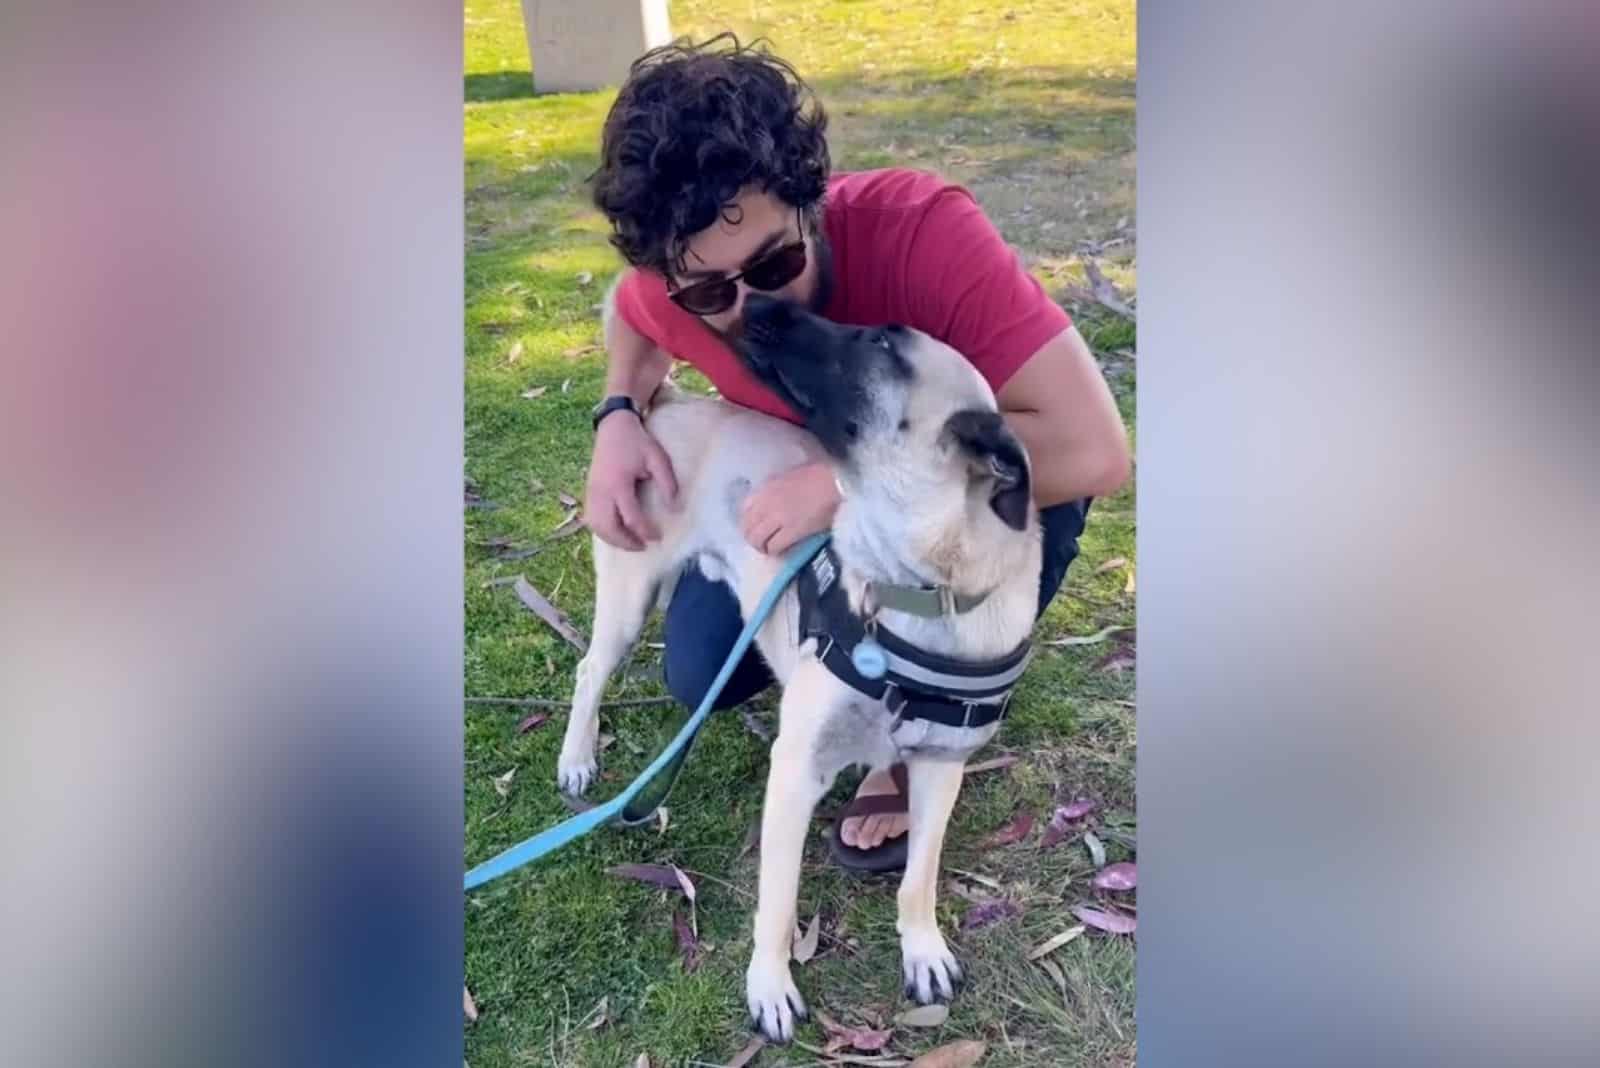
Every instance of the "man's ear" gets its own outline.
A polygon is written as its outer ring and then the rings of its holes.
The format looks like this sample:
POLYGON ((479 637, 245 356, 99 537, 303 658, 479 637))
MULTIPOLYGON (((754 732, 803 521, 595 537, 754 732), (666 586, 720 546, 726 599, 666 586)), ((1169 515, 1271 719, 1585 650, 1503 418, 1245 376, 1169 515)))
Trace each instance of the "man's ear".
POLYGON ((996 515, 1009 526, 1021 532, 1026 527, 1031 490, 1027 455, 1023 446, 998 412, 982 409, 965 409, 950 416, 945 425, 945 435, 966 457, 973 479, 991 480, 990 505, 996 515))

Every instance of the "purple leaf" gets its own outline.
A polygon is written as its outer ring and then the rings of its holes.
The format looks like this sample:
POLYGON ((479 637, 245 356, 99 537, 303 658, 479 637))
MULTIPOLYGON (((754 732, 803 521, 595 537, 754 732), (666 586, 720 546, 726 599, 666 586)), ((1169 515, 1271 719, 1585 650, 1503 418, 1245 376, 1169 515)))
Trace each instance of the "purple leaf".
POLYGON ((829 1036, 824 1052, 830 1055, 846 1048, 853 1048, 862 1052, 876 1052, 882 1050, 892 1036, 892 1028, 883 1030, 863 1027, 849 1027, 842 1025, 819 1009, 816 1014, 818 1022, 829 1036))
POLYGON ((673 924, 678 946, 683 957, 685 974, 692 974, 700 965, 698 936, 684 917, 682 910, 675 910, 673 914, 673 924))
POLYGON ((1068 836, 1069 824, 1086 816, 1097 807, 1096 802, 1080 798, 1064 806, 1057 807, 1054 812, 1040 844, 1041 849, 1053 848, 1068 836))
POLYGON ((1133 890, 1137 885, 1136 866, 1133 862, 1119 862, 1108 866, 1095 874, 1092 881, 1093 886, 1098 889, 1116 891, 1133 890))
POLYGON ((517 729, 517 733, 522 734, 526 733, 540 726, 549 719, 549 715, 544 713, 537 713, 527 717, 518 724, 517 729))
POLYGON ((1113 934, 1132 934, 1136 927, 1136 918, 1125 913, 1100 909, 1086 906, 1073 906, 1072 913, 1086 925, 1113 934))
POLYGON ((1015 903, 1004 899, 992 899, 976 904, 968 910, 961 922, 962 930, 972 930, 1019 915, 1021 910, 1015 903))
POLYGON ((1080 798, 1056 810, 1056 817, 1064 822, 1080 819, 1097 809, 1097 803, 1091 799, 1080 798))

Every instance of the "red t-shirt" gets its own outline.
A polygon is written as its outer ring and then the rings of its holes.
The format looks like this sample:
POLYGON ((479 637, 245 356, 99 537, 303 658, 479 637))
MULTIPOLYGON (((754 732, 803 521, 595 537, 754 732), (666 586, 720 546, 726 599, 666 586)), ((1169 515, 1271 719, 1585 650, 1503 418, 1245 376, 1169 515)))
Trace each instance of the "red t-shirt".
MULTIPOLYGON (((1070 325, 1069 317, 1028 273, 967 190, 929 173, 900 168, 833 175, 829 184, 823 222, 833 254, 834 288, 823 315, 832 321, 854 325, 903 324, 942 340, 967 357, 996 391, 1036 351, 1070 325)), ((795 422, 801 421, 784 402, 745 370, 727 344, 698 318, 671 302, 661 276, 631 268, 616 291, 616 310, 632 328, 672 356, 690 363, 708 378, 726 400, 795 422)))

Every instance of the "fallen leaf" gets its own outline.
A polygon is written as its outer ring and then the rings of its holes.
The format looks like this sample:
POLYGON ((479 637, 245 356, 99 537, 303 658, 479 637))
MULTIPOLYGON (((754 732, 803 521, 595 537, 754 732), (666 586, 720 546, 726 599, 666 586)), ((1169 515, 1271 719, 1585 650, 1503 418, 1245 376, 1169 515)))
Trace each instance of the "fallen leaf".
POLYGON ((656 810, 656 814, 659 827, 659 833, 663 835, 667 832, 670 822, 670 810, 665 806, 661 806, 656 810))
POLYGON ((691 924, 684 918, 682 909, 673 911, 673 924, 678 946, 682 955, 685 974, 692 974, 700 965, 698 937, 691 924))
POLYGON ((1019 915, 1022 909, 1014 903, 1005 899, 989 899, 974 905, 963 917, 961 924, 962 930, 972 930, 1019 915))
POLYGON ((493 784, 496 792, 502 799, 509 795, 512 781, 518 769, 514 767, 502 775, 493 777, 493 784))
POLYGON ((747 830, 745 838, 737 855, 738 859, 742 859, 760 844, 761 821, 757 817, 747 830))
POLYGON ((1136 662, 1135 655, 1132 649, 1124 647, 1108 654, 1096 664, 1096 668, 1103 672, 1116 673, 1120 674, 1124 670, 1133 668, 1136 662))
POLYGON ((600 346, 592 344, 584 345, 573 347, 563 351, 562 356, 569 359, 574 359, 595 352, 600 351, 600 346))
POLYGON ((521 340, 517 340, 508 352, 506 358, 507 363, 514 363, 518 361, 522 355, 524 350, 524 344, 521 340))
POLYGON ((821 923, 820 913, 815 915, 804 934, 792 940, 791 954, 794 961, 801 964, 807 963, 814 957, 818 947, 821 923))
POLYGON ((527 717, 519 723, 516 729, 518 734, 524 734, 540 726, 549 719, 549 715, 545 713, 537 713, 527 717))
POLYGON ((937 1027, 945 1023, 949 1015, 949 1007, 944 1004, 936 1003, 902 1012, 894 1017, 894 1023, 907 1027, 937 1027))
POLYGON ((746 1068, 755 1057, 766 1044, 766 1040, 760 1036, 756 1036, 752 1041, 732 1059, 724 1068, 746 1068))
POLYGON ((982 848, 993 848, 1011 845, 1025 838, 1031 830, 1034 818, 1031 811, 1023 809, 1009 823, 991 834, 982 843, 982 848))
POLYGON ((1077 925, 1056 935, 1035 947, 1027 955, 1027 960, 1036 961, 1069 943, 1084 933, 1086 929, 1084 925, 1077 925))
POLYGON ((614 735, 607 733, 601 733, 597 736, 596 747, 598 752, 604 752, 614 744, 616 740, 614 735))
POLYGON ((1113 934, 1132 934, 1136 927, 1136 918, 1125 913, 1084 906, 1074 906, 1071 911, 1086 925, 1113 934))
POLYGON ((1066 806, 1057 807, 1040 842, 1040 849, 1051 849, 1067 837, 1070 823, 1082 818, 1095 808, 1095 803, 1086 799, 1079 799, 1066 806))
POLYGON ((563 380, 559 391, 564 394, 569 392, 571 385, 571 379, 569 378, 563 380))
POLYGON ((824 1051, 831 1054, 841 1049, 848 1048, 870 1053, 882 1050, 892 1036, 892 1029, 880 1029, 843 1026, 818 1009, 815 1016, 830 1037, 824 1051))
POLYGON ((470 1022, 476 1022, 479 1017, 479 1013, 469 989, 464 986, 464 1011, 466 1019, 470 1022))
POLYGON ((1038 962, 1046 971, 1056 983, 1062 992, 1063 998, 1067 998, 1068 990, 1068 984, 1064 972, 1053 960, 1043 959, 1038 962))
POLYGON ((965 770, 965 774, 973 774, 1007 768, 1017 763, 1021 758, 1014 754, 1009 754, 968 766, 965 770))
POLYGON ((1104 562, 1092 572, 1092 576, 1097 576, 1127 566, 1128 560, 1124 557, 1119 556, 1110 559, 1104 562))
POLYGON ((586 641, 571 625, 564 614, 557 609, 520 575, 514 587, 520 600, 541 619, 554 629, 581 653, 588 651, 586 641))
POLYGON ((1113 635, 1131 628, 1119 625, 1110 625, 1091 635, 1083 636, 1075 636, 1043 642, 1045 646, 1054 647, 1083 646, 1097 644, 1106 640, 1113 635))
POLYGON ((558 492, 558 501, 565 509, 576 509, 579 505, 578 500, 568 493, 564 492, 558 492))
POLYGON ((1123 590, 1124 594, 1132 595, 1136 592, 1135 575, 1135 571, 1130 568, 1123 590))
POLYGON ((537 399, 543 395, 548 390, 549 386, 538 386, 522 392, 521 395, 523 399, 537 399))
POLYGON ((578 273, 576 277, 577 282, 580 287, 586 287, 593 283, 593 273, 586 271, 578 273))
POLYGON ((594 1019, 585 1026, 586 1030, 592 1031, 597 1030, 609 1022, 609 996, 603 996, 592 1012, 594 1019))
POLYGON ((1004 884, 992 878, 976 873, 950 868, 952 874, 991 888, 998 892, 1004 890, 1004 884))
POLYGON ((1106 855, 1104 845, 1092 831, 1085 831, 1082 837, 1085 846, 1095 868, 1099 869, 1104 867, 1106 863, 1106 855))
POLYGON ((666 889, 683 891, 683 885, 680 881, 678 869, 668 865, 630 863, 615 866, 607 869, 607 874, 648 883, 666 889))
POLYGON ((692 905, 696 902, 696 886, 683 871, 675 866, 671 866, 679 887, 692 905))
POLYGON ((1057 814, 1062 820, 1069 821, 1080 819, 1087 815, 1098 807, 1097 802, 1086 798, 1079 798, 1057 810, 1057 814))
POLYGON ((828 1053, 823 1049, 795 1039, 794 1046, 820 1056, 827 1056, 832 1059, 819 1063, 829 1066, 834 1066, 844 1064, 865 1066, 865 1068, 908 1068, 910 1062, 892 1055, 868 1056, 838 1052, 828 1053))
POLYGON ((912 1061, 907 1068, 969 1068, 983 1058, 987 1051, 986 1043, 976 1040, 966 1039, 942 1046, 923 1054, 912 1061))
POLYGON ((558 527, 553 530, 546 538, 546 542, 561 540, 574 534, 586 527, 585 521, 575 512, 571 512, 558 527))
POLYGON ((651 1063, 647 1053, 640 1053, 632 1068, 651 1068, 651 1063))
POLYGON ((1120 862, 1107 866, 1095 874, 1091 884, 1098 889, 1116 891, 1135 890, 1137 882, 1136 864, 1129 862, 1120 862))

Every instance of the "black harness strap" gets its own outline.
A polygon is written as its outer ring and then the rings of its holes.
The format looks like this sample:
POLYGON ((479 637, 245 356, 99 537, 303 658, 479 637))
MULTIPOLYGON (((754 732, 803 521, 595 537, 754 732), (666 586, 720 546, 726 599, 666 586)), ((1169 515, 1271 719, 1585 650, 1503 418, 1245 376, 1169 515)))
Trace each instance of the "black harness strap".
POLYGON ((960 661, 920 650, 878 625, 871 636, 890 656, 890 669, 884 677, 871 680, 856 669, 851 653, 869 635, 866 623, 851 610, 840 577, 840 564, 830 544, 798 576, 801 639, 816 638, 820 661, 840 680, 864 696, 883 701, 900 720, 926 720, 956 728, 981 728, 1004 718, 1012 692, 1032 649, 1027 639, 1005 657, 983 662, 960 661))

